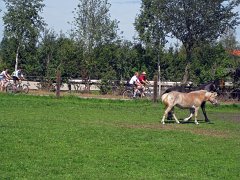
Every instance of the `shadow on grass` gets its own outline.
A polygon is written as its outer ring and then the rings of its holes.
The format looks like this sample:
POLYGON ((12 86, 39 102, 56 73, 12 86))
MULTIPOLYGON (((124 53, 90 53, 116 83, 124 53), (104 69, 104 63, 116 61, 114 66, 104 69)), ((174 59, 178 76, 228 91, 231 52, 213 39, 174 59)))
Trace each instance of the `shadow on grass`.
MULTIPOLYGON (((185 120, 181 118, 179 120, 181 125, 182 124, 195 124, 194 120, 192 119, 187 121, 183 121, 185 120)), ((204 120, 198 120, 199 124, 205 123, 206 124, 213 124, 215 123, 211 121, 207 122, 204 120)), ((174 124, 177 122, 174 120, 165 120, 165 123, 168 124, 174 124)))

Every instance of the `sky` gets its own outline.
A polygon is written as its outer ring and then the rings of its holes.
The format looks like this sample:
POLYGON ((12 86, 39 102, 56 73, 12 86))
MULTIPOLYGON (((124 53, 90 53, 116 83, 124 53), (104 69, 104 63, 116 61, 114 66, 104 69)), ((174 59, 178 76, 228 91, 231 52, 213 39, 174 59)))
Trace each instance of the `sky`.
MULTIPOLYGON (((78 4, 79 0, 45 0, 44 2, 45 6, 42 15, 49 28, 53 29, 58 34, 61 30, 63 33, 67 33, 71 30, 71 25, 72 24, 68 23, 73 21, 74 14, 72 13, 78 4)), ((141 4, 141 0, 107 0, 111 4, 110 11, 111 18, 120 21, 119 26, 120 31, 123 31, 123 38, 129 40, 133 40, 133 38, 136 34, 133 24, 137 15, 139 14, 141 4)), ((4 1, 0 0, 0 9, 3 9, 0 13, 0 40, 2 39, 3 33, 2 35, 3 29, 3 23, 2 19, 4 9, 4 1)), ((237 26, 236 32, 237 39, 240 43, 240 26, 237 26)), ((240 11, 240 6, 237 10, 240 11)))
MULTIPOLYGON (((48 24, 48 28, 54 29, 58 34, 61 30, 64 34, 65 33, 69 32, 71 28, 71 24, 70 23, 68 23, 73 21, 74 14, 72 13, 77 6, 79 1, 77 0, 45 0, 44 2, 45 6, 42 14, 41 15, 44 19, 47 24, 48 24)), ((108 0, 108 1, 111 5, 110 10, 110 14, 111 18, 120 21, 119 26, 120 31, 123 31, 123 38, 128 40, 132 40, 135 33, 133 24, 135 20, 135 18, 139 11, 140 10, 141 0, 108 0)), ((2 39, 3 33, 2 35, 3 29, 3 22, 2 20, 3 12, 0 12, 0 39, 2 39)), ((0 0, 0 9, 4 10, 4 6, 5 6, 2 0, 0 0)))

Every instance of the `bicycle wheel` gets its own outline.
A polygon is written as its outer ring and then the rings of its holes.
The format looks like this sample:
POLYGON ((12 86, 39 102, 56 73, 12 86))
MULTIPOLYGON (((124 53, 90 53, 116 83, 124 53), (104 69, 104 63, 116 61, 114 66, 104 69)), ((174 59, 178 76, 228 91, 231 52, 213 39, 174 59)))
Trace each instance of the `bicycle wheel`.
POLYGON ((146 89, 144 93, 146 98, 149 99, 151 99, 153 95, 152 91, 148 88, 149 89, 146 89))
POLYGON ((14 93, 14 86, 12 84, 8 84, 6 88, 6 92, 9 93, 14 93))
POLYGON ((23 85, 21 91, 26 94, 29 92, 29 88, 28 85, 24 84, 23 85))
POLYGON ((133 94, 132 90, 128 90, 124 91, 123 95, 123 99, 132 99, 133 98, 133 94))
POLYGON ((117 94, 118 96, 118 87, 117 86, 113 86, 111 87, 112 91, 112 95, 116 96, 117 94))

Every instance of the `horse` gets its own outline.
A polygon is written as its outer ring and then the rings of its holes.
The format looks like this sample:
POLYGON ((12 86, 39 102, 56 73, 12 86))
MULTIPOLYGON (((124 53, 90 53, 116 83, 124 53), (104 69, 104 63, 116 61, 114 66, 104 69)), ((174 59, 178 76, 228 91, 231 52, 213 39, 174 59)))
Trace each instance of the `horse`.
MULTIPOLYGON (((203 84, 200 85, 200 86, 193 88, 186 88, 183 86, 178 86, 172 87, 166 90, 163 94, 168 93, 172 91, 175 91, 187 93, 192 91, 201 90, 207 90, 209 92, 217 92, 219 95, 220 91, 220 80, 216 79, 218 80, 211 81, 207 83, 203 84)), ((205 122, 210 122, 210 121, 207 116, 206 111, 206 101, 203 101, 201 105, 201 107, 205 120, 205 122)), ((169 111, 167 119, 172 119, 172 115, 169 111)))
POLYGON ((189 108, 191 113, 189 117, 184 119, 184 122, 187 121, 192 118, 194 112, 195 116, 195 124, 199 124, 197 121, 197 119, 198 111, 203 102, 209 101, 213 104, 217 104, 218 103, 216 99, 217 95, 217 93, 215 92, 209 92, 206 90, 199 90, 197 91, 193 91, 188 93, 184 93, 175 91, 172 91, 168 93, 163 94, 161 98, 162 98, 162 102, 165 104, 166 108, 161 122, 163 123, 161 124, 165 124, 165 118, 168 114, 171 111, 176 122, 176 123, 180 123, 174 113, 174 107, 177 106, 181 108, 189 108))
POLYGON ((240 89, 235 89, 233 90, 232 90, 230 94, 230 98, 234 99, 238 99, 236 100, 240 101, 240 89))

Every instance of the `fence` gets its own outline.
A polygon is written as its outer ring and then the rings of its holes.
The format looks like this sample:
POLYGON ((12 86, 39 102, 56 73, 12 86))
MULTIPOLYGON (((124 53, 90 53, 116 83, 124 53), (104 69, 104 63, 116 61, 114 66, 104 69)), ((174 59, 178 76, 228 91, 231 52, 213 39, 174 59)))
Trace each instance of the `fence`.
MULTIPOLYGON (((61 84, 60 89, 61 91, 65 91, 77 93, 87 92, 94 91, 100 91, 103 86, 108 86, 108 93, 110 93, 116 95, 121 95, 124 89, 127 85, 127 81, 113 80, 109 80, 107 84, 102 84, 101 80, 86 79, 78 78, 74 79, 65 77, 61 79, 61 84)), ((51 77, 49 78, 37 76, 29 76, 25 78, 27 79, 30 86, 29 87, 30 90, 36 90, 55 91, 56 89, 56 77, 51 77)), ((224 98, 222 99, 227 99, 232 98, 240 100, 240 88, 234 88, 233 83, 231 82, 225 82, 225 90, 221 92, 220 97, 224 98)), ((167 89, 171 87, 180 85, 182 83, 178 82, 168 81, 165 81, 161 82, 161 91, 162 93, 167 89)), ((153 90, 154 81, 149 81, 150 83, 149 87, 153 90)), ((192 83, 190 82, 186 87, 190 87, 192 83)))

